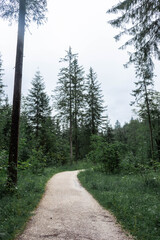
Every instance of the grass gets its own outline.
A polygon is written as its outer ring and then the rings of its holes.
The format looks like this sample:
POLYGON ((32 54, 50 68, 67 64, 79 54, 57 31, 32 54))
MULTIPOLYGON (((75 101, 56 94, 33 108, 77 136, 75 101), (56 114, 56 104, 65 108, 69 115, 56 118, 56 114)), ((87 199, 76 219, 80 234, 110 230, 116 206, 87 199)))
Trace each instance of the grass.
POLYGON ((44 192, 46 183, 53 175, 59 172, 79 169, 88 168, 89 166, 87 162, 78 162, 71 165, 65 165, 61 167, 55 168, 45 168, 43 173, 39 174, 34 174, 30 171, 19 171, 18 180, 18 187, 16 193, 12 194, 7 193, 5 189, 6 175, 3 171, 0 171, 0 240, 10 240, 14 239, 16 235, 22 232, 24 228, 27 221, 32 214, 33 211, 38 204, 44 192))
POLYGON ((50 168, 46 168, 42 174, 37 175, 30 172, 22 171, 19 173, 18 182, 18 186, 17 190, 14 194, 10 194, 5 192, 5 180, 6 176, 0 173, 0 240, 9 240, 14 239, 15 236, 22 231, 28 218, 32 215, 32 212, 39 202, 44 192, 46 183, 49 179, 52 176, 56 173, 62 171, 61 169, 50 168))
POLYGON ((129 231, 136 239, 141 240, 160 240, 160 177, 158 173, 153 173, 153 172, 143 175, 109 175, 91 170, 86 170, 88 171, 82 172, 78 175, 79 179, 84 187, 98 200, 100 204, 111 211, 115 215, 117 219, 125 229, 129 231))

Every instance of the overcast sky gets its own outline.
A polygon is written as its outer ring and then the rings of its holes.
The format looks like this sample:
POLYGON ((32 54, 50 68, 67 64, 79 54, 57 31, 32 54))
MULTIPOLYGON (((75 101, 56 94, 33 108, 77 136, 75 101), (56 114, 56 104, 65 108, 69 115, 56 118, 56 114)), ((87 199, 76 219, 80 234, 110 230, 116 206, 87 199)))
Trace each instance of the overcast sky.
MULTIPOLYGON (((47 14, 48 20, 46 24, 37 28, 35 24, 31 23, 29 30, 26 30, 25 37, 25 47, 24 56, 22 94, 26 95, 31 85, 31 81, 35 74, 35 72, 39 69, 45 81, 47 91, 50 96, 56 85, 58 72, 61 66, 59 59, 65 56, 65 52, 71 45, 73 53, 79 53, 79 64, 83 66, 87 75, 90 65, 98 75, 98 80, 101 84, 103 92, 105 103, 108 107, 108 113, 110 121, 113 126, 118 119, 122 124, 129 121, 133 115, 132 110, 129 104, 133 98, 131 94, 134 87, 135 76, 133 66, 128 69, 124 69, 123 64, 126 63, 128 58, 127 51, 117 49, 124 42, 115 42, 113 37, 119 31, 111 27, 107 22, 111 17, 105 12, 120 0, 48 0, 48 12, 47 14)), ((0 30, 1 34, 0 41, 0 51, 2 55, 3 67, 5 70, 4 83, 8 85, 6 90, 10 100, 12 100, 12 96, 14 79, 14 70, 17 35, 17 26, 15 22, 10 27, 8 22, 0 20, 0 30)), ((156 88, 160 91, 160 84, 156 79, 156 88)))

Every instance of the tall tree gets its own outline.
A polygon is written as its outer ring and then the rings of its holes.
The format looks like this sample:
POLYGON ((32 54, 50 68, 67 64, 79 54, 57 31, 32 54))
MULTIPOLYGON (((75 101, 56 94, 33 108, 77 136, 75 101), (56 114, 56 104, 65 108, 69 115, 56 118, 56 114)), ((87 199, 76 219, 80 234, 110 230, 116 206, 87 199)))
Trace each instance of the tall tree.
POLYGON ((3 84, 3 80, 4 70, 2 64, 2 57, 0 53, 0 150, 4 150, 4 149, 8 151, 8 146, 9 142, 8 141, 9 137, 10 129, 11 106, 9 106, 8 102, 8 98, 5 95, 4 89, 5 85, 3 84))
POLYGON ((155 142, 156 148, 156 157, 160 163, 160 92, 156 91, 153 91, 152 94, 152 101, 150 103, 150 109, 152 120, 153 134, 155 142))
POLYGON ((56 89, 55 90, 55 96, 54 96, 56 108, 58 110, 58 114, 64 124, 68 125, 69 123, 69 131, 70 151, 70 157, 71 163, 73 160, 73 107, 74 103, 73 92, 73 63, 77 55, 72 53, 71 47, 69 47, 69 50, 64 58, 62 58, 60 62, 66 63, 66 66, 61 68, 60 70, 59 77, 56 89))
POLYGON ((129 35, 132 37, 121 47, 124 48, 130 45, 134 46, 135 50, 130 56, 129 62, 134 62, 139 54, 145 51, 148 57, 156 56, 160 59, 160 50, 159 46, 160 46, 159 23, 160 19, 159 15, 160 9, 160 0, 123 0, 108 10, 108 13, 120 13, 116 19, 109 21, 112 26, 123 29, 119 34, 115 36, 115 39, 118 40, 125 34, 129 35))
POLYGON ((78 138, 79 126, 82 120, 84 112, 84 104, 85 96, 84 91, 85 93, 84 75, 83 67, 78 65, 78 60, 75 58, 73 62, 73 71, 72 75, 73 93, 73 102, 74 100, 73 107, 73 131, 74 135, 75 151, 75 158, 77 162, 79 155, 79 147, 78 138))
POLYGON ((102 122, 102 115, 104 111, 103 102, 103 95, 101 94, 102 90, 100 88, 100 83, 98 83, 97 79, 97 75, 93 70, 90 66, 89 73, 87 76, 86 91, 87 91, 86 96, 87 109, 86 112, 86 121, 87 125, 90 130, 90 134, 97 134, 100 126, 102 122))
POLYGON ((51 108, 49 104, 49 100, 50 100, 45 91, 45 87, 43 78, 40 73, 40 71, 37 71, 32 81, 32 87, 29 91, 29 93, 26 99, 27 110, 28 114, 27 114, 33 130, 37 144, 39 142, 40 134, 43 125, 51 113, 51 108))
POLYGON ((151 89, 153 86, 153 65, 152 61, 145 51, 140 53, 139 54, 135 62, 136 76, 139 80, 135 83, 137 88, 133 91, 133 96, 135 97, 135 101, 138 105, 140 108, 140 112, 142 116, 145 110, 147 116, 149 129, 150 135, 151 152, 152 160, 153 162, 154 156, 154 140, 153 135, 152 120, 150 107, 150 103, 152 100, 152 93, 151 89))
POLYGON ((14 19, 18 20, 18 26, 17 49, 16 56, 15 75, 14 84, 13 105, 12 116, 11 133, 10 150, 9 154, 8 175, 8 186, 12 185, 13 186, 17 185, 17 171, 18 149, 19 127, 20 113, 21 91, 22 76, 23 58, 24 39, 25 25, 29 26, 31 20, 35 21, 39 24, 43 23, 45 17, 46 7, 47 3, 46 0, 17 0, 13 1, 7 0, 2 0, 0 4, 0 16, 4 19, 8 19, 11 21, 14 19))
POLYGON ((154 157, 154 144, 153 135, 152 122, 150 108, 148 86, 153 84, 153 57, 158 56, 156 57, 160 58, 159 42, 160 42, 159 29, 159 25, 160 17, 159 19, 160 1, 147 0, 137 1, 124 0, 111 8, 107 13, 122 13, 115 19, 110 21, 110 25, 123 29, 119 34, 115 36, 115 39, 118 40, 125 34, 132 36, 121 48, 123 49, 130 45, 134 45, 134 52, 130 53, 129 61, 126 65, 127 67, 129 63, 134 63, 136 71, 136 76, 142 79, 136 83, 137 88, 134 92, 134 96, 136 97, 136 100, 144 98, 144 105, 146 108, 148 119, 148 123, 150 132, 150 136, 151 150, 152 160, 154 157))
POLYGON ((4 99, 4 88, 3 79, 4 71, 2 67, 2 57, 0 53, 0 108, 4 99))

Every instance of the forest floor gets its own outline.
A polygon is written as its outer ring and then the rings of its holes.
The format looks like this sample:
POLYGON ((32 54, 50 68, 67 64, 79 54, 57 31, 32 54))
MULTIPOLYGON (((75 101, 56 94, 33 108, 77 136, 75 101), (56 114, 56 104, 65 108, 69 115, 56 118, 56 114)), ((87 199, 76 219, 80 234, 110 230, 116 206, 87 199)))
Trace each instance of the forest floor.
POLYGON ((52 177, 47 184, 45 193, 40 203, 27 224, 26 228, 22 234, 16 240, 44 240, 48 239, 59 240, 125 240, 133 239, 127 235, 121 228, 114 217, 107 211, 102 208, 96 201, 80 184, 77 178, 78 171, 72 171, 70 172, 65 172, 59 173, 52 177))

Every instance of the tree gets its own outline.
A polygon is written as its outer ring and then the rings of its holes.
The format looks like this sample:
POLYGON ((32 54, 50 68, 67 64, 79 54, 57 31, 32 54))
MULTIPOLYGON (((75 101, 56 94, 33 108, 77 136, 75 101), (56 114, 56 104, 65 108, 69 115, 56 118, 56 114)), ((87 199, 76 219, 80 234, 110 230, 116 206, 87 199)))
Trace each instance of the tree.
POLYGON ((40 139, 40 135, 42 128, 43 125, 48 117, 50 117, 51 112, 51 108, 49 105, 49 100, 50 100, 45 91, 45 88, 44 81, 40 73, 40 71, 37 71, 32 81, 32 87, 29 91, 29 93, 26 99, 27 110, 28 114, 27 114, 34 133, 35 138, 37 143, 39 143, 40 139))
POLYGON ((86 97, 87 108, 86 113, 86 122, 91 134, 97 134, 100 126, 102 122, 102 113, 104 112, 103 101, 101 92, 100 85, 97 80, 97 75, 90 66, 89 73, 87 76, 87 77, 86 92, 87 90, 86 97))
POLYGON ((125 143, 125 135, 123 131, 123 127, 122 129, 120 122, 117 120, 114 127, 114 137, 115 141, 116 141, 120 142, 125 143))
POLYGON ((67 66, 60 69, 58 82, 55 91, 54 102, 55 100, 55 106, 58 112, 59 117, 62 121, 64 125, 69 125, 69 131, 70 151, 70 159, 72 163, 73 157, 73 107, 74 103, 73 90, 73 63, 77 55, 72 53, 71 47, 69 47, 69 51, 67 51, 67 55, 63 58, 62 58, 60 62, 64 62, 67 63, 67 66))
POLYGON ((129 62, 134 62, 137 58, 138 55, 145 51, 147 55, 147 57, 152 59, 153 56, 160 58, 160 52, 159 45, 160 41, 159 28, 159 23, 160 19, 159 18, 160 4, 159 0, 123 0, 113 7, 106 12, 109 13, 121 13, 116 19, 109 21, 112 26, 123 29, 119 34, 115 36, 115 39, 118 40, 125 34, 129 35, 132 37, 122 46, 122 50, 123 49, 130 45, 133 45, 136 51, 130 55, 129 62))
POLYGON ((147 113, 148 123, 150 134, 151 151, 152 161, 154 158, 154 143, 153 134, 152 121, 150 107, 150 92, 148 89, 149 86, 153 86, 153 72, 154 66, 153 61, 153 57, 157 57, 160 58, 159 44, 160 40, 159 33, 159 18, 160 2, 158 1, 149 0, 135 1, 125 0, 108 10, 108 13, 115 13, 119 12, 122 14, 118 18, 110 21, 110 25, 123 29, 119 34, 115 36, 115 39, 118 40, 125 34, 132 36, 121 48, 123 49, 130 45, 133 45, 135 49, 133 53, 130 53, 129 61, 126 65, 127 67, 129 63, 134 63, 136 72, 136 75, 140 80, 136 83, 137 89, 133 91, 136 101, 141 109, 141 113, 145 111, 147 113), (128 27, 126 26, 128 23, 128 27))
POLYGON ((73 132, 74 136, 75 152, 75 158, 77 162, 79 155, 79 145, 78 141, 79 129, 80 124, 81 124, 84 113, 84 108, 85 102, 84 104, 85 97, 84 93, 85 91, 84 78, 84 74, 83 67, 78 65, 78 60, 75 58, 73 62, 73 73, 72 77, 73 91, 73 102, 74 100, 73 107, 73 132))
POLYGON ((152 61, 145 51, 140 53, 139 54, 135 62, 136 76, 136 77, 140 79, 135 83, 137 88, 133 91, 133 96, 135 97, 135 101, 138 105, 139 108, 140 106, 140 112, 139 112, 141 116, 145 115, 145 112, 147 115, 148 123, 150 134, 150 138, 151 150, 152 162, 154 158, 154 142, 153 135, 152 120, 150 107, 150 103, 152 100, 152 93, 151 89, 148 89, 153 87, 153 65, 152 61))
POLYGON ((150 103, 150 109, 152 120, 153 134, 155 142, 156 148, 156 157, 160 163, 160 92, 156 91, 153 91, 152 94, 152 101, 150 103))
POLYGON ((4 99, 4 86, 2 76, 3 78, 4 72, 4 71, 2 67, 2 57, 0 53, 0 108, 2 105, 2 103, 4 99))
POLYGON ((8 186, 12 185, 14 187, 17 183, 17 172, 18 150, 19 127, 20 113, 21 91, 22 76, 23 58, 24 39, 25 25, 29 26, 31 20, 35 21, 39 24, 43 23, 45 17, 46 7, 47 3, 46 0, 17 0, 13 1, 7 0, 2 0, 0 4, 0 16, 4 19, 8 19, 11 21, 14 19, 18 20, 18 28, 17 47, 16 58, 15 73, 14 86, 13 103, 12 118, 11 131, 10 150, 9 154, 8 175, 8 186))

